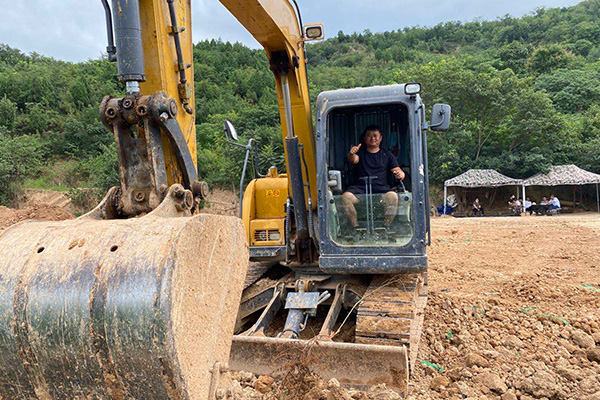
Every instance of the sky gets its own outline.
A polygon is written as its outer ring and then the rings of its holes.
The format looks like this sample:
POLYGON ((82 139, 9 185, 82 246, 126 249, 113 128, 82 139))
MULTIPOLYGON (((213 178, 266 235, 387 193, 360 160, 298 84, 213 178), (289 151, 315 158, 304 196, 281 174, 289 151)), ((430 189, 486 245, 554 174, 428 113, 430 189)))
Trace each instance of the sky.
MULTIPOLYGON (((447 21, 471 21, 478 18, 492 20, 507 14, 518 17, 527 14, 539 7, 564 7, 576 4, 581 0, 416 0, 298 0, 302 12, 303 22, 324 22, 326 37, 335 36, 340 29, 346 33, 361 32, 367 29, 376 32, 395 30, 410 26, 430 26, 447 21)), ((12 0, 9 6, 3 7, 2 18, 0 25, 0 42, 27 53, 33 52, 63 60, 76 62, 100 57, 105 51, 107 42, 103 8, 100 0, 12 0)), ((194 42, 205 39, 220 38, 224 41, 239 42, 257 49, 258 44, 217 0, 192 0, 192 18, 194 42)))

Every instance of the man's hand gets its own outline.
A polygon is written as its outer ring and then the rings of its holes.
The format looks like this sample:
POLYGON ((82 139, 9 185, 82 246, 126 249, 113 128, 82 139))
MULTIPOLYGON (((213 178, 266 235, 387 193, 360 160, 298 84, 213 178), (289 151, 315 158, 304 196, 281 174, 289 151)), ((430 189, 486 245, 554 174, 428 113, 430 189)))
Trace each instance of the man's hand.
POLYGON ((349 155, 355 155, 359 150, 362 144, 360 144, 356 146, 353 146, 350 150, 349 155))
POLYGON ((362 144, 357 145, 359 146, 353 146, 350 150, 347 157, 348 161, 352 164, 357 164, 359 161, 359 156, 355 154, 359 151, 359 150, 362 144))
POLYGON ((398 167, 394 168, 391 171, 396 179, 403 180, 405 177, 405 173, 398 167))

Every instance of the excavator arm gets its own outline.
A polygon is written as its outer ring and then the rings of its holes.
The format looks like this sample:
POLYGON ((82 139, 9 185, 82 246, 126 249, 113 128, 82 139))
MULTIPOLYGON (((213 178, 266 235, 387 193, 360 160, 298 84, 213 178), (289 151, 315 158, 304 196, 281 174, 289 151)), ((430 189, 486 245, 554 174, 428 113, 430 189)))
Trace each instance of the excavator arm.
MULTIPOLYGON (((303 181, 310 183, 311 190, 310 194, 312 205, 316 208, 316 170, 314 133, 310 102, 304 45, 305 37, 297 13, 290 1, 284 0, 248 1, 230 0, 219 0, 227 8, 264 48, 269 60, 271 69, 275 75, 283 140, 287 144, 285 139, 297 137, 299 145, 303 147, 309 176, 303 175, 303 181)), ((287 146, 285 146, 287 167, 289 172, 289 158, 287 146)))
MULTIPOLYGON (((265 243, 280 244, 266 254, 285 254, 286 261, 308 263, 315 262, 318 253, 315 223, 315 216, 317 205, 317 184, 315 139, 311 111, 304 45, 307 39, 300 21, 298 5, 287 0, 268 0, 259 2, 254 0, 219 0, 256 39, 266 51, 270 65, 275 77, 286 163, 288 192, 290 196, 286 207, 286 198, 282 196, 259 204, 249 199, 262 196, 255 192, 261 188, 272 194, 281 184, 272 180, 252 183, 245 194, 247 206, 244 211, 243 218, 246 225, 248 238, 251 243, 262 238, 266 239, 265 243), (279 215, 278 221, 272 213, 263 211, 267 209, 289 210, 290 206, 293 211, 293 225, 289 216, 279 215), (280 232, 276 241, 270 240, 269 232, 280 232), (288 221, 285 225, 286 234, 284 239, 282 226, 284 218, 288 221), (288 250, 282 252, 284 240, 288 250)), ((265 249, 259 249, 260 254, 265 254, 265 249)))
POLYGON ((114 202, 117 206, 116 213, 125 217, 152 211, 165 197, 166 191, 171 184, 179 183, 193 192, 194 201, 207 195, 207 185, 197 181, 197 170, 192 56, 193 50, 191 31, 191 12, 189 0, 166 0, 132 1, 112 0, 112 7, 107 0, 102 0, 106 11, 107 25, 111 29, 114 24, 115 42, 112 30, 108 29, 109 41, 108 56, 117 62, 119 78, 126 86, 127 92, 124 98, 105 97, 100 107, 100 115, 103 123, 114 133, 119 160, 121 180, 121 191, 114 202))
POLYGON ((119 78, 127 88, 124 97, 105 97, 100 106, 100 118, 114 136, 118 155, 121 185, 110 190, 94 210, 76 219, 59 222, 23 222, 0 233, 0 398, 4 400, 21 399, 47 400, 78 399, 215 399, 224 389, 221 376, 226 370, 237 308, 248 264, 248 252, 242 223, 237 218, 194 213, 198 199, 206 195, 206 185, 197 180, 196 164, 190 0, 104 0, 108 26, 110 59, 118 63, 119 78))

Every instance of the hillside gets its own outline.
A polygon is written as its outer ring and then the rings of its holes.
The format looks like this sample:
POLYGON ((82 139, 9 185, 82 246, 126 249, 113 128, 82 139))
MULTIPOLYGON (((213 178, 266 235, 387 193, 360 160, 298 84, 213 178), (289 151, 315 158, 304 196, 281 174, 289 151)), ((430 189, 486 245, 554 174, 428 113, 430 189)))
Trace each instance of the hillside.
MULTIPOLYGON (((427 28, 413 27, 382 33, 339 33, 326 41, 308 46, 312 99, 322 90, 415 81, 423 83, 425 103, 445 102, 453 106, 454 122, 450 132, 430 135, 429 146, 431 177, 433 184, 473 167, 494 168, 505 174, 522 177, 541 171, 554 163, 574 163, 589 170, 600 172, 600 28, 600 0, 589 0, 568 8, 538 9, 523 18, 502 17, 494 21, 448 22, 427 28)), ((105 59, 69 63, 36 54, 25 54, 5 44, 0 46, 0 203, 9 202, 16 188, 22 186, 76 191, 80 186, 105 188, 118 182, 113 139, 97 119, 97 107, 104 94, 119 95, 123 89, 116 76, 116 66, 105 59)), ((197 43, 194 50, 197 129, 200 175, 210 183, 230 186, 241 169, 241 153, 224 143, 221 133, 222 119, 230 118, 243 136, 257 136, 261 147, 261 166, 283 165, 274 82, 263 51, 250 49, 242 45, 211 40, 197 43)))

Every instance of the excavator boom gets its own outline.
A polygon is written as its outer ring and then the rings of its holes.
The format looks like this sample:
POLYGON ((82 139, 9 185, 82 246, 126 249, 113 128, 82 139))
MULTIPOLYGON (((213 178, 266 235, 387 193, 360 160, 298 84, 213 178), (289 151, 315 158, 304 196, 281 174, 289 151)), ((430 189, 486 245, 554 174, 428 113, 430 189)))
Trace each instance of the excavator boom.
POLYGON ((215 399, 224 389, 222 375, 226 371, 237 307, 247 268, 248 254, 243 225, 238 218, 197 213, 199 200, 207 195, 207 185, 197 180, 190 0, 101 0, 106 12, 109 59, 117 62, 119 78, 127 90, 123 97, 106 96, 100 105, 100 118, 115 138, 122 185, 110 189, 100 204, 86 215, 65 222, 23 222, 0 233, 0 400, 126 399, 171 400, 215 399))
MULTIPOLYGON (((250 266, 247 285, 242 296, 230 360, 231 368, 265 374, 277 373, 288 363, 302 363, 326 378, 336 378, 346 385, 361 386, 383 383, 402 392, 406 390, 410 371, 415 366, 427 295, 427 271, 428 197, 425 108, 419 96, 420 83, 327 91, 318 96, 314 129, 308 90, 305 41, 322 37, 322 27, 315 25, 302 26, 300 12, 295 0, 220 0, 265 49, 277 87, 287 172, 279 175, 271 169, 268 175, 251 181, 244 194, 242 214, 250 244, 251 261, 262 262, 250 266), (372 130, 381 134, 382 152, 387 164, 401 167, 412 180, 391 185, 389 176, 360 176, 345 158, 350 148, 363 141, 363 135, 372 130), (388 181, 388 189, 374 189, 373 178, 388 181), (348 193, 353 184, 358 195, 348 193)), ((449 106, 435 105, 433 115, 448 117, 432 127, 438 128, 449 121, 449 106)))

